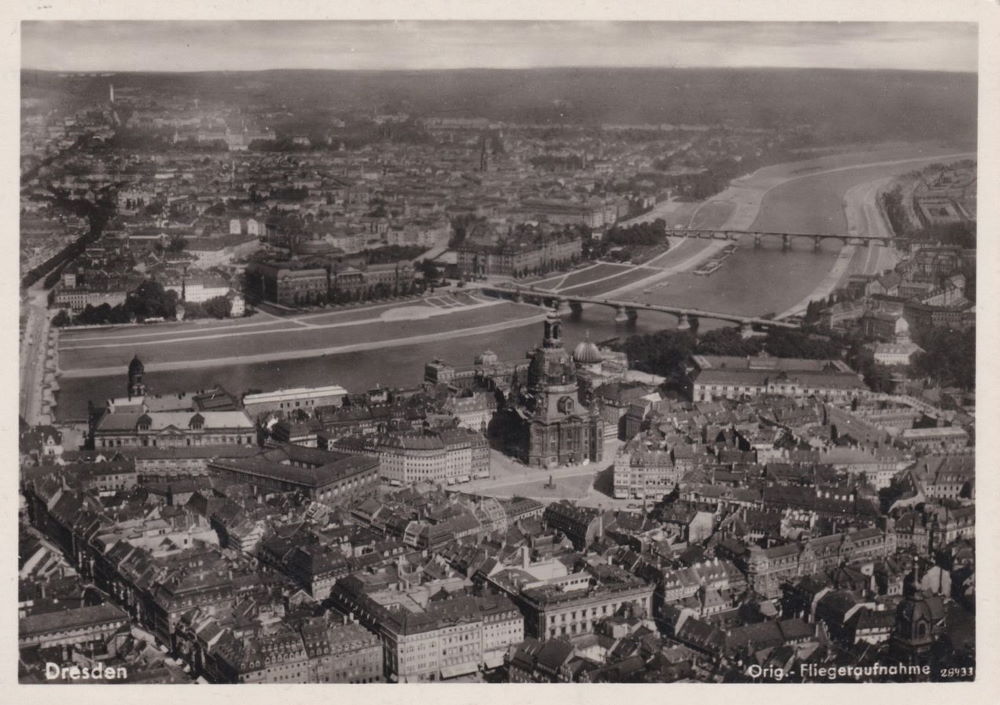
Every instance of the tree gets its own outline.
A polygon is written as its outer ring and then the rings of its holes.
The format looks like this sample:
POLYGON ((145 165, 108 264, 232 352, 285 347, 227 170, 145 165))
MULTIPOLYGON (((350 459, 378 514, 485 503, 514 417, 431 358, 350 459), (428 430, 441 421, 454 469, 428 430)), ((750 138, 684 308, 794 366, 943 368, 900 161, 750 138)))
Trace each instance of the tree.
POLYGON ((63 327, 71 323, 71 318, 65 309, 60 309, 52 320, 52 325, 56 327, 63 327))
POLYGON ((111 322, 112 314, 112 308, 107 302, 95 307, 89 304, 80 313, 77 317, 76 321, 84 325, 101 325, 111 322))
POLYGON ((173 253, 179 253, 187 246, 187 240, 181 235, 177 234, 172 236, 166 246, 166 251, 173 253))
POLYGON ((807 304, 804 320, 807 325, 815 324, 818 321, 823 302, 811 300, 807 304))
POLYGON ((976 339, 976 327, 963 331, 956 331, 944 328, 933 328, 921 334, 916 341, 924 350, 916 355, 914 361, 914 369, 918 375, 930 378, 938 384, 946 386, 955 386, 965 389, 973 389, 975 385, 976 339))
POLYGON ((727 326, 708 331, 699 337, 697 348, 698 354, 718 355, 742 357, 759 354, 763 347, 763 340, 758 337, 744 339, 737 327, 727 326))
POLYGON ((124 305, 125 311, 138 319, 155 318, 159 317, 166 318, 173 318, 176 311, 177 295, 176 291, 166 291, 160 282, 150 279, 144 281, 133 291, 128 294, 124 305))
POLYGON ((841 357, 844 345, 830 336, 821 336, 803 330, 775 329, 771 330, 766 337, 765 348, 769 354, 778 357, 784 357, 814 359, 836 359, 841 357))
POLYGON ((204 307, 202 303, 194 302, 184 302, 185 318, 190 320, 203 318, 207 315, 204 307))
POLYGON ((457 247, 464 241, 469 231, 473 229, 476 224, 486 222, 485 218, 476 216, 472 214, 462 214, 451 219, 451 225, 453 234, 449 241, 449 247, 457 247))
POLYGON ((109 315, 109 323, 120 324, 128 323, 130 321, 130 317, 128 313, 121 304, 111 308, 109 315))
POLYGON ((638 369, 665 377, 677 384, 682 384, 686 378, 685 365, 695 348, 695 340, 691 333, 667 330, 656 333, 630 336, 625 342, 624 349, 632 366, 638 369))
POLYGON ((440 271, 438 265, 434 262, 430 260, 422 260, 417 264, 418 269, 422 272, 426 281, 437 281, 440 277, 440 271))

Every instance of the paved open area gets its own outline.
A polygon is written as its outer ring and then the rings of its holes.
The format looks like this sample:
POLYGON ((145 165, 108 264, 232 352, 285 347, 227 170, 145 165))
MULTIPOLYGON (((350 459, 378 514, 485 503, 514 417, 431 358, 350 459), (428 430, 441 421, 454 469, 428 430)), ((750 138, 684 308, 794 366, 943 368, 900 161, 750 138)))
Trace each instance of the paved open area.
POLYGON ((633 503, 611 498, 611 471, 615 456, 622 445, 622 441, 610 440, 605 442, 602 453, 603 461, 549 469, 529 467, 495 450, 491 451, 492 478, 471 481, 460 486, 463 491, 504 498, 518 496, 527 497, 547 502, 562 499, 571 499, 582 505, 612 507, 623 509, 633 503))

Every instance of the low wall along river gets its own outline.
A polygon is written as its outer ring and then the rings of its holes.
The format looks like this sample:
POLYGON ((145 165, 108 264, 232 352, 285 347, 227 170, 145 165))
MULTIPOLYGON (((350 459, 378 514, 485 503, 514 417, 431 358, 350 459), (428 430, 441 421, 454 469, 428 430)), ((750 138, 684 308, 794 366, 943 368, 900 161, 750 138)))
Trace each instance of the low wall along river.
MULTIPOLYGON (((120 340, 109 334, 95 345, 93 332, 65 333, 60 340, 60 367, 66 373, 59 381, 57 416, 62 420, 84 418, 88 399, 96 401, 124 392, 126 363, 136 353, 147 362, 146 383, 161 395, 220 384, 237 395, 249 390, 334 382, 356 392, 376 385, 412 386, 421 382, 424 363, 438 356, 456 364, 469 364, 475 354, 489 348, 504 358, 521 358, 540 340, 539 309, 502 302, 414 322, 375 312, 368 323, 357 323, 358 311, 344 325, 329 325, 339 319, 335 314, 318 320, 319 330, 305 318, 302 324, 272 323, 283 331, 267 335, 217 336, 199 343, 194 337, 212 333, 191 327, 163 328, 155 339, 138 339, 134 330, 122 330, 120 340), (239 357, 273 349, 274 355, 288 358, 241 363, 239 357), (99 368, 102 376, 86 376, 89 368, 99 368)), ((843 274, 892 262, 890 258, 858 248, 834 271, 842 244, 829 240, 816 252, 811 241, 794 241, 791 249, 783 252, 775 242, 756 250, 748 237, 717 271, 709 276, 696 276, 690 271, 725 244, 698 240, 675 241, 671 251, 653 262, 663 270, 653 278, 611 277, 592 285, 594 291, 574 289, 573 293, 616 293, 614 297, 747 315, 785 312, 826 288, 843 274)), ((876 183, 931 162, 974 156, 945 148, 919 150, 896 148, 768 167, 738 181, 694 214, 694 221, 699 227, 799 232, 847 232, 846 207, 862 208, 863 204, 845 203, 845 197, 874 199, 876 183)), ((562 331, 569 347, 588 336, 596 341, 632 332, 651 332, 676 325, 674 316, 642 312, 633 328, 614 323, 614 310, 590 306, 579 320, 567 318, 562 331)), ((666 208, 643 217, 664 217, 670 227, 692 223, 691 208, 666 208)), ((703 330, 723 324, 702 320, 703 330)))

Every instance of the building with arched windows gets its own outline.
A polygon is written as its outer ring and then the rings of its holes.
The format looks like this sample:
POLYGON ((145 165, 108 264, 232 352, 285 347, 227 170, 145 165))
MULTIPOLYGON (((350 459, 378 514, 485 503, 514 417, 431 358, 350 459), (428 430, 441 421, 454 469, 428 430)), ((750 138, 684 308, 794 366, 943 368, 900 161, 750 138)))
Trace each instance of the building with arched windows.
POLYGON ((508 452, 530 465, 543 468, 602 460, 604 425, 597 405, 587 406, 581 403, 576 363, 563 346, 560 332, 561 322, 558 315, 552 311, 545 321, 543 343, 531 353, 525 384, 510 397, 511 402, 503 415, 505 446, 508 452))
POLYGON ((156 448, 176 448, 221 445, 254 445, 256 441, 256 430, 254 424, 245 411, 169 411, 155 412, 130 407, 124 410, 109 408, 93 424, 91 435, 94 449, 158 447, 156 448))

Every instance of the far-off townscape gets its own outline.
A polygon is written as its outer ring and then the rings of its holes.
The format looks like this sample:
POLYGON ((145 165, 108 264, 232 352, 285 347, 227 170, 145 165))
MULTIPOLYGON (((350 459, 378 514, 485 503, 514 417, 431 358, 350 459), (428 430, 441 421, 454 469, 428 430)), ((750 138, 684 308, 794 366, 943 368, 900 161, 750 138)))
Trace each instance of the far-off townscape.
POLYGON ((20 305, 18 663, 19 683, 854 683, 974 681, 976 673, 975 433, 978 26, 964 23, 27 21, 20 24, 20 305))

